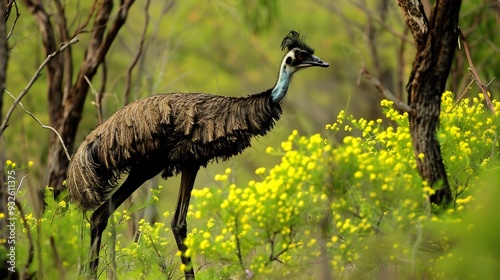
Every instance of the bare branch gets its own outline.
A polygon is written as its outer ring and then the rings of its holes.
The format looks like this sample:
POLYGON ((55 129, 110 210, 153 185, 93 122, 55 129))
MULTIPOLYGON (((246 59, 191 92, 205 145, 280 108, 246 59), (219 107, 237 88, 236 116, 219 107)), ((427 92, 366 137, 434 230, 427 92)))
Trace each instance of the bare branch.
POLYGON ((149 11, 150 0, 146 0, 145 11, 145 23, 142 31, 140 43, 139 42, 139 47, 132 61, 127 70, 126 85, 124 96, 124 104, 127 105, 130 101, 130 95, 132 79, 132 72, 135 67, 137 64, 142 54, 146 37, 146 35, 149 23, 150 16, 149 15, 149 11))
POLYGON ((244 272, 246 269, 244 265, 242 257, 242 253, 239 236, 239 228, 238 230, 239 224, 239 219, 238 215, 236 215, 235 220, 235 230, 234 235, 236 242, 238 260, 240 265, 244 272))
POLYGON ((106 88, 108 73, 107 68, 106 57, 104 57, 101 64, 101 86, 99 91, 98 92, 98 100, 99 104, 102 104, 102 100, 105 92, 106 92, 106 88))
POLYGON ((85 57, 85 61, 90 61, 93 57, 95 62, 94 68, 99 67, 97 62, 101 60, 96 57, 96 52, 97 53, 102 44, 103 39, 105 35, 106 27, 109 21, 112 9, 113 9, 113 0, 106 0, 101 2, 99 9, 95 18, 93 28, 91 32, 91 36, 89 40, 89 44, 86 50, 85 57))
POLYGON ((100 97, 102 93, 99 93, 93 86, 90 80, 89 80, 87 76, 84 77, 88 84, 92 94, 96 97, 95 98, 94 104, 96 108, 97 112, 98 119, 98 123, 101 124, 103 122, 102 113, 101 101, 101 97, 100 97))
MULTIPOLYGON (((61 106, 63 97, 62 85, 64 73, 64 68, 63 56, 58 56, 48 61, 47 66, 48 103, 50 124, 55 124, 60 120, 62 116, 61 106)), ((57 51, 59 47, 58 40, 57 40, 54 27, 51 20, 51 16, 44 7, 44 3, 40 0, 25 0, 24 3, 34 18, 40 31, 46 56, 48 56, 52 53, 57 51)), ((63 39, 59 42, 65 42, 63 39)))
POLYGON ((396 98, 388 89, 384 87, 380 81, 375 77, 373 77, 365 67, 362 67, 360 71, 360 75, 362 75, 371 82, 383 97, 393 102, 395 107, 399 110, 406 112, 414 116, 415 112, 415 111, 410 108, 410 106, 409 106, 402 101, 396 98))
POLYGON ((17 8, 17 3, 15 3, 15 0, 4 0, 1 2, 1 6, 0 8, 3 8, 3 12, 2 15, 4 23, 7 22, 8 19, 10 15, 13 4, 15 4, 17 8))
POLYGON ((0 135, 2 135, 8 125, 8 122, 14 110, 19 103, 21 99, 25 96, 36 81, 40 75, 41 72, 44 68, 50 61, 50 60, 70 46, 78 42, 78 38, 74 38, 64 44, 57 50, 51 54, 49 54, 36 71, 31 79, 23 90, 15 100, 9 109, 0 127, 0 135))
POLYGON ((495 113, 495 109, 489 96, 487 87, 482 83, 472 61, 467 41, 465 36, 460 29, 458 29, 458 33, 463 45, 465 52, 473 78, 473 79, 479 87, 483 93, 485 100, 486 103, 489 109, 494 113, 495 113))
POLYGON ((90 13, 89 12, 88 16, 84 22, 77 27, 75 31, 71 37, 74 37, 81 33, 87 32, 85 30, 90 21, 97 9, 97 6, 98 0, 94 0, 90 13))
POLYGON ((452 106, 447 112, 448 113, 452 111, 453 109, 463 98, 474 81, 474 79, 471 79, 471 80, 467 86, 464 89, 455 102, 452 106))
MULTIPOLYGON (((57 130, 50 126, 46 126, 29 111, 28 111, 20 101, 18 101, 17 104, 29 115, 38 123, 40 124, 42 128, 48 129, 54 132, 57 136, 65 152, 68 159, 69 161, 71 158, 63 140, 61 136, 57 131, 57 130)), ((9 92, 5 90, 5 92, 11 96, 12 98, 16 100, 16 98, 9 92)))
MULTIPOLYGON (((113 0, 109 0, 102 2, 102 6, 98 12, 96 17, 92 34, 86 53, 84 61, 80 68, 73 88, 65 101, 65 106, 64 110, 74 112, 75 117, 81 113, 88 88, 88 86, 84 78, 85 76, 91 81, 96 72, 98 67, 102 64, 105 57, 112 43, 116 37, 119 31, 125 22, 130 8, 135 0, 122 1, 118 14, 112 24, 107 33, 105 35, 105 28, 108 23, 113 4, 113 0)), ((63 126, 71 123, 71 120, 66 120, 63 126)), ((68 133, 71 135, 74 133, 68 133)))
POLYGON ((401 39, 401 41, 405 43, 412 44, 413 42, 409 39, 407 37, 405 33, 402 34, 395 30, 389 25, 379 16, 377 15, 371 10, 366 6, 361 3, 357 2, 350 3, 365 13, 369 20, 374 22, 378 24, 384 29, 396 37, 400 39, 401 39))
MULTIPOLYGON (((403 100, 403 96, 405 88, 404 84, 405 70, 404 72, 406 62, 405 59, 405 49, 406 43, 403 41, 401 41, 399 51, 397 62, 397 89, 396 98, 403 100)), ((405 37, 407 37, 408 29, 405 29, 404 36, 405 37)))
MULTIPOLYGON (((76 73, 74 81, 67 95, 63 96, 56 113, 51 111, 51 123, 57 131, 61 133, 64 141, 70 150, 73 148, 79 123, 81 119, 84 105, 89 90, 89 86, 86 82, 85 77, 92 81, 109 50, 119 31, 126 21, 130 7, 135 2, 132 0, 122 0, 118 1, 108 0, 95 1, 95 9, 94 16, 90 19, 93 23, 88 45, 86 47, 83 60, 79 68, 76 73), (113 2, 120 2, 116 12, 113 12, 113 2), (53 112, 56 119, 53 118, 53 112)), ((49 156, 48 162, 54 163, 49 165, 48 174, 48 185, 53 186, 57 195, 62 189, 62 181, 69 163, 66 159, 64 152, 57 142, 57 138, 53 137, 50 139, 49 156)), ((61 83, 59 83, 59 92, 61 92, 61 83)), ((24 0, 27 1, 41 1, 39 0, 24 0)))
MULTIPOLYGON (((17 2, 14 0, 9 4, 10 8, 9 9, 9 14, 12 6, 13 5, 14 5, 16 12, 16 16, 9 32, 6 38, 7 42, 12 35, 17 22, 20 17, 19 8, 18 10, 17 2)), ((5 18, 6 22, 8 18, 8 16, 7 15, 5 18)))
MULTIPOLYGON (((72 81, 73 75, 73 68, 71 48, 67 48, 63 53, 63 67, 64 71, 62 75, 63 75, 63 92, 64 92, 63 96, 67 96, 71 88, 72 81)), ((68 31, 67 20, 65 14, 64 6, 62 4, 60 0, 56 0, 55 2, 57 9, 57 15, 58 19, 57 21, 59 36, 59 41, 66 42, 70 40, 69 32, 68 31)))

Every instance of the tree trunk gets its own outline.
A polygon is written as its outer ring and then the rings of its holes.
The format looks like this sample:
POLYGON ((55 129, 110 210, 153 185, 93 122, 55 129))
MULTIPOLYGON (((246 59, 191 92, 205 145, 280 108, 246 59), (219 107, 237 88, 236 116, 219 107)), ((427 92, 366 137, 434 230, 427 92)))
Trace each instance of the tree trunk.
POLYGON ((416 44, 417 52, 409 81, 406 88, 410 107, 416 112, 409 116, 411 134, 419 173, 436 192, 430 197, 431 202, 441 205, 445 205, 453 200, 444 164, 441 155, 440 145, 436 137, 436 131, 438 127, 442 93, 444 92, 458 40, 458 22, 461 0, 445 0, 437 1, 431 15, 430 22, 426 17, 422 4, 418 1, 399 0, 398 4, 402 9, 408 27, 412 33, 416 44))
MULTIPOLYGON (((129 9, 135 0, 121 0, 118 12, 113 10, 113 0, 107 0, 101 1, 95 0, 93 6, 94 23, 90 33, 90 40, 85 52, 85 56, 74 82, 72 80, 73 63, 70 48, 66 49, 63 56, 59 56, 47 66, 49 111, 51 126, 58 131, 65 143, 67 149, 71 152, 74 146, 78 126, 81 119, 85 101, 88 92, 89 86, 85 78, 92 79, 103 61, 110 47, 127 18, 129 9)), ((63 190, 62 183, 66 176, 66 172, 69 162, 59 141, 55 135, 51 135, 49 143, 48 168, 48 185, 54 188, 55 196, 63 190)), ((56 35, 48 14, 45 9, 41 0, 25 0, 25 3, 36 20, 42 35, 46 55, 52 52, 58 47, 56 35)), ((59 43, 66 41, 70 38, 63 7, 60 0, 56 0, 59 43)), ((84 29, 87 23, 77 28, 77 32, 84 29)))
MULTIPOLYGON (((7 16, 5 12, 11 11, 6 9, 5 8, 6 1, 2 1, 2 4, 0 8, 0 119, 3 119, 3 101, 6 79, 6 73, 9 54, 7 40, 7 30, 6 26, 7 16)), ((0 213, 6 215, 2 218, 0 218, 0 239, 7 240, 8 234, 7 225, 8 211, 7 204, 8 200, 7 185, 7 180, 5 166, 5 152, 3 144, 3 134, 0 134, 0 213)), ((8 270, 8 266, 7 261, 2 261, 0 265, 0 274, 5 276, 7 279, 16 278, 12 272, 8 270)), ((5 241, 3 244, 6 250, 5 252, 9 252, 10 245, 5 241)), ((2 256, 0 259, 4 260, 6 256, 2 256)))

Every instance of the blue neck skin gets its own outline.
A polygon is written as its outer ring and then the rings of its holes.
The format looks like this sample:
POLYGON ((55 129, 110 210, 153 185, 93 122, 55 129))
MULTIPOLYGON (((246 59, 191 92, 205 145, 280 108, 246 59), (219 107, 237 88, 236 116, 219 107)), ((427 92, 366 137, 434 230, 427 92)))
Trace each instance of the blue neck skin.
POLYGON ((278 81, 276 85, 273 89, 271 95, 271 96, 273 103, 278 104, 285 96, 288 90, 293 72, 285 65, 283 63, 281 69, 279 76, 278 81))

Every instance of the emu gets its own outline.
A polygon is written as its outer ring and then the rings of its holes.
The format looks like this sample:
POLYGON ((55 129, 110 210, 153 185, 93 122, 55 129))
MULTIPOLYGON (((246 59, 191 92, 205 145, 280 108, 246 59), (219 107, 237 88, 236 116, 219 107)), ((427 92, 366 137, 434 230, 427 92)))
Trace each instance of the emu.
POLYGON ((190 257, 184 255, 188 247, 184 243, 187 232, 186 217, 193 187, 198 170, 214 160, 226 160, 240 153, 250 145, 252 137, 265 135, 279 118, 282 112, 280 105, 288 90, 292 75, 300 69, 317 66, 326 68, 330 65, 314 55, 314 50, 304 42, 304 38, 298 32, 291 30, 282 41, 281 47, 286 53, 281 63, 277 82, 274 87, 263 92, 242 97, 219 96, 201 93, 183 93, 161 94, 134 101, 113 114, 109 119, 97 127, 86 137, 72 157, 68 168, 66 184, 71 198, 84 210, 95 210, 89 219, 91 228, 89 273, 92 278, 96 278, 102 235, 110 216, 129 196, 145 182, 161 172, 164 179, 181 173, 180 191, 171 227, 178 248, 181 252, 181 262, 186 265, 185 279, 194 279, 194 272, 190 257), (128 173, 126 180, 118 187, 118 180, 123 173, 128 173))

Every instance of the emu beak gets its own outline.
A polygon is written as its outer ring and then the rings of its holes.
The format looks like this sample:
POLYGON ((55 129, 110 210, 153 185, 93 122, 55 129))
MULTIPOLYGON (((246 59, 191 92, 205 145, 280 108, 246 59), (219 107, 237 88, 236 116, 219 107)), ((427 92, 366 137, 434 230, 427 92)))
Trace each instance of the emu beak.
POLYGON ((298 66, 301 67, 308 67, 317 66, 322 67, 324 68, 329 67, 329 63, 322 61, 319 57, 312 55, 311 56, 302 61, 302 63, 298 66))

